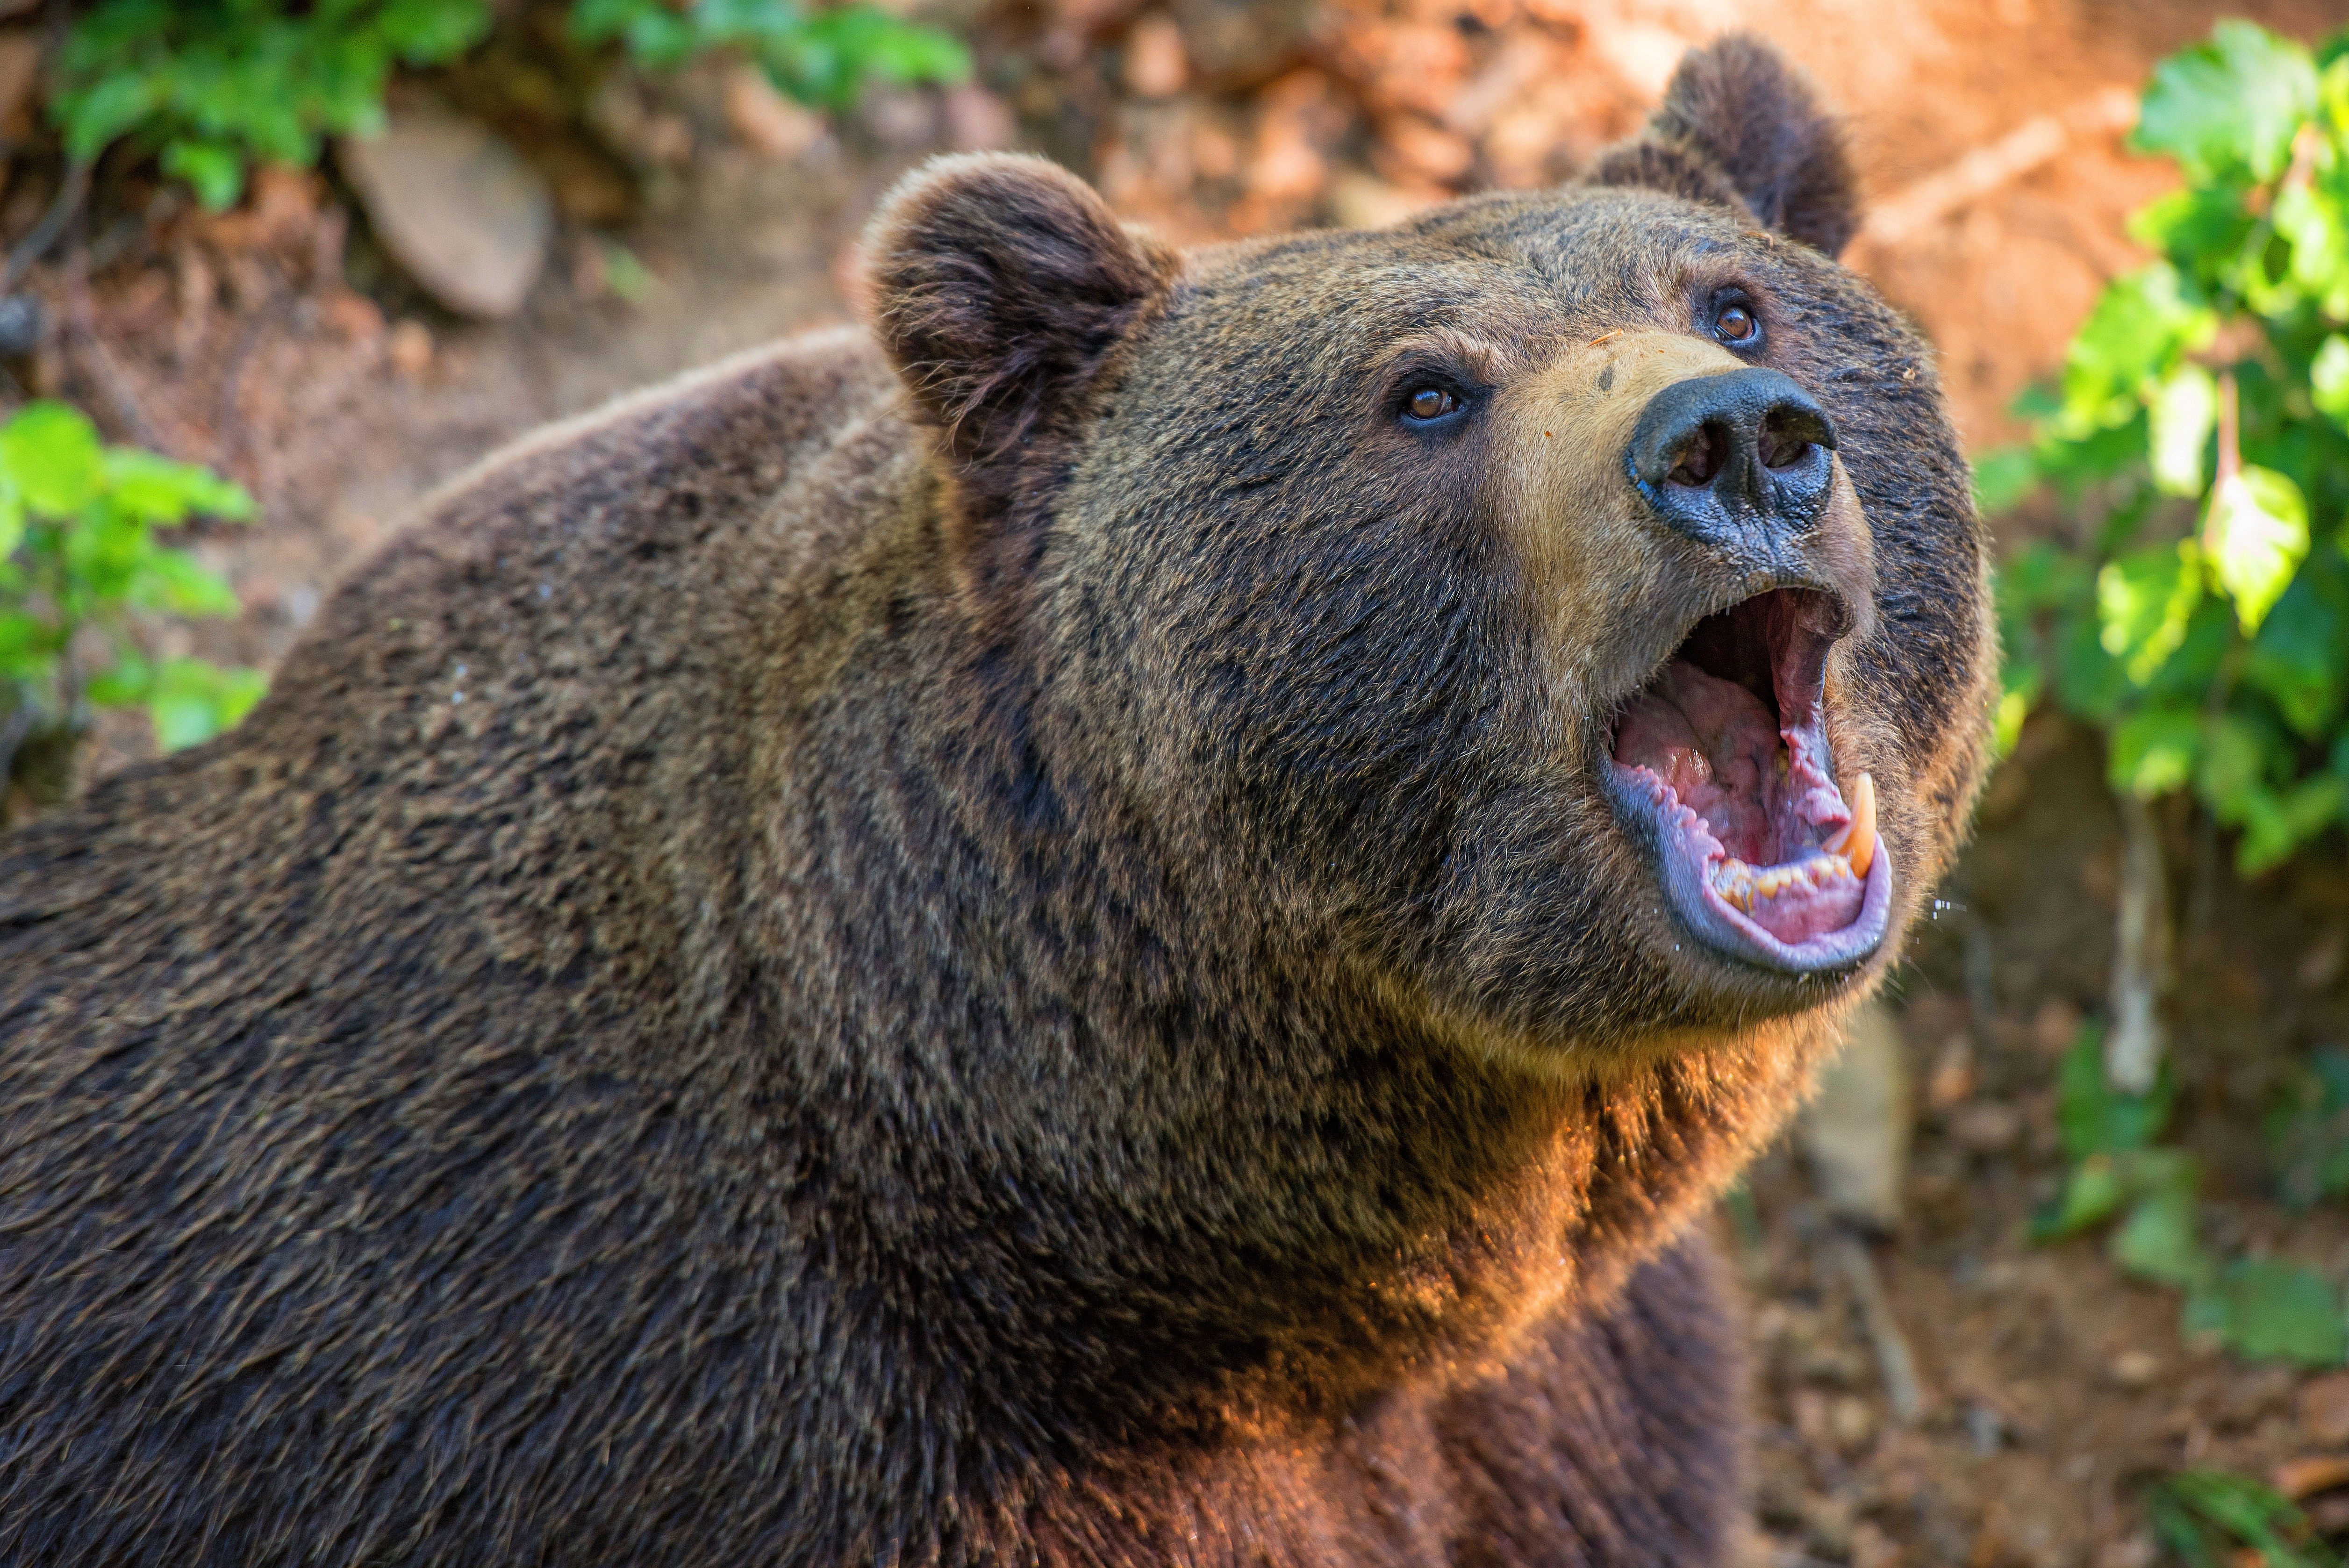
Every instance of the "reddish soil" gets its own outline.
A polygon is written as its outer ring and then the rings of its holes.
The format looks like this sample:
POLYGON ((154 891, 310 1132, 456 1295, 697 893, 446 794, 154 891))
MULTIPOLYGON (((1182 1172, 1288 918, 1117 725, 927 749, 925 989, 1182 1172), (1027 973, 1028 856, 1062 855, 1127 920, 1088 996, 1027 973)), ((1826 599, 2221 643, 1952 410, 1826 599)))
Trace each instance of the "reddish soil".
MULTIPOLYGON (((131 191, 99 207, 85 310, 59 270, 39 280, 63 325, 33 376, 95 410, 114 434, 228 468, 263 500, 259 526, 205 531, 199 547, 233 577, 250 608, 240 624, 171 630, 169 640, 222 659, 273 663, 336 579, 392 530, 419 493, 527 427, 763 338, 846 315, 847 245, 879 190, 922 154, 1012 135, 1089 171, 1126 211, 1190 241, 1321 222, 1374 222, 1462 190, 1554 181, 1639 121, 1683 45, 1733 26, 1756 28, 1804 60, 1847 112, 1878 216, 1847 258, 1933 335, 1968 438, 2008 438, 2013 395, 2052 367, 2103 279, 2136 260, 2122 221, 2169 179, 2122 148, 2126 100, 2160 54, 2208 30, 2215 7, 2116 0, 1286 0, 1242 8, 1216 0, 1009 0, 961 19, 980 44, 982 94, 887 94, 793 162, 763 161, 731 136, 714 81, 697 78, 649 95, 632 197, 605 201, 611 164, 536 147, 579 219, 523 318, 487 328, 439 316, 346 222, 326 181, 274 179, 246 211, 208 220, 131 191), (656 280, 632 304, 613 296, 606 237, 622 240, 656 280)), ((2158 1560, 2140 1521, 2145 1483, 2185 1463, 2253 1472, 2342 1447, 2295 1414, 2305 1377, 2182 1342, 2176 1297, 2119 1276, 2093 1239, 2033 1249, 2023 1225, 2061 1174, 2052 1115, 2055 1057, 2105 992, 2118 838, 2090 737, 2037 719, 1984 800, 1978 839, 1897 981, 1897 1012, 1919 1083, 1931 1083, 1906 1186, 1908 1220, 1871 1254, 1925 1385, 1920 1419, 1894 1422, 1832 1227, 1799 1161, 1782 1148, 1754 1172, 1751 1210, 1721 1222, 1752 1283, 1760 1449, 1754 1563, 2118 1568, 2158 1560)), ((2271 1201, 2257 1121, 2286 1065, 2311 1044, 2349 1042, 2349 892, 2337 842, 2250 887, 2224 872, 2224 847, 2176 824, 2187 921, 2174 1009, 2185 1140, 2209 1168, 2206 1230, 2224 1253, 2274 1252, 2349 1277, 2349 1217, 2339 1205, 2295 1217, 2271 1201)), ((2228 7, 2305 36, 2346 19, 2337 5, 2277 2, 2228 7)), ((21 234, 47 198, 30 174, 0 197, 0 235, 21 234)), ((107 728, 93 770, 140 753, 146 737, 129 721, 107 728)), ((2316 1515, 2349 1535, 2349 1492, 2312 1499, 2316 1515)))

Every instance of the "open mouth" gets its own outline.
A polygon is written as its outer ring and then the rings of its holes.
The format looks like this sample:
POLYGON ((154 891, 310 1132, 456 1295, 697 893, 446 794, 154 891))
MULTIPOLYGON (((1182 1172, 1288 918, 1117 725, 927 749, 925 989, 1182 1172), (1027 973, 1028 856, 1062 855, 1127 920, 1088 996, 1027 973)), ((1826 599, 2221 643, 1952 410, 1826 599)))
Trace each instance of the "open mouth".
POLYGON ((1705 944, 1728 955, 1784 973, 1810 974, 1854 965, 1878 948, 1889 924, 1890 867, 1876 829, 1873 783, 1864 773, 1852 781, 1849 799, 1836 780, 1824 720, 1824 668, 1843 618, 1836 599, 1816 590, 1779 587, 1699 622, 1674 655, 1622 710, 1613 737, 1613 795, 1627 819, 1647 830, 1667 893, 1682 923, 1705 944))

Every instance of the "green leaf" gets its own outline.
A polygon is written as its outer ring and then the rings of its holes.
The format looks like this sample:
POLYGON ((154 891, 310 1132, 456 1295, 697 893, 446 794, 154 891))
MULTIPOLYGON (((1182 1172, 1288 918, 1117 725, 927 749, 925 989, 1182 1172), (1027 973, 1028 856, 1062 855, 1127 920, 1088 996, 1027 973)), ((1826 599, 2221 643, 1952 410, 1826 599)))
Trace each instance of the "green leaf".
POLYGON ((2117 1264, 2133 1274, 2178 1287, 2195 1286, 2209 1279, 2212 1266, 2200 1246, 2196 1200, 2199 1176, 2191 1158, 2175 1150, 2143 1150, 2141 1161, 2167 1155, 2168 1161, 2140 1170, 2138 1186, 2143 1194, 2111 1240, 2109 1252, 2117 1264))
POLYGON ((2204 453, 2216 424, 2220 398, 2216 378, 2201 365, 2188 363, 2179 366, 2162 382, 2148 407, 2150 466, 2157 489, 2174 496, 2199 496, 2204 485, 2204 453))
POLYGON ((54 103, 52 112, 66 133, 67 152, 77 160, 92 160, 112 142, 148 117, 157 105, 159 83, 151 77, 136 71, 102 76, 85 90, 62 93, 54 103))
POLYGON ((235 521, 249 521, 256 510, 252 497, 241 487, 200 466, 177 462, 138 449, 114 448, 105 453, 105 471, 114 504, 150 523, 176 524, 192 512, 235 521))
POLYGON ((2241 171, 2262 182, 2278 177, 2289 162, 2293 136, 2316 107, 2317 74, 2308 48, 2249 22, 2230 19, 2217 23, 2209 43, 2182 51, 2161 62, 2143 97, 2134 142, 2140 150, 2174 156, 2193 182, 2208 183, 2241 171))
POLYGON ((2283 1085, 2279 1099, 2263 1119, 2263 1127, 2278 1174, 2279 1195, 2288 1207, 2303 1212, 2323 1199, 2349 1194, 2349 1051, 2322 1047, 2296 1065, 2283 1085))
POLYGON ((2028 717, 2033 699, 2027 690, 2009 689, 2002 693, 1994 710, 1992 724, 1992 750, 1994 759, 2003 759, 2012 755, 2021 738, 2023 726, 2028 717))
POLYGON ((2131 1095, 2113 1088, 2106 1077, 2103 1057, 2104 1035, 2100 1025, 2085 1024, 2059 1067, 2058 1125, 2066 1154, 2076 1162, 2093 1156, 2149 1148, 2167 1120, 2175 1091, 2166 1071, 2148 1095, 2131 1095))
POLYGON ((2309 580, 2313 573, 2302 572, 2262 623, 2243 665, 2246 681, 2271 699, 2285 720, 2299 735, 2313 738, 2323 736, 2341 714, 2344 694, 2344 678, 2349 676, 2349 620, 2339 604, 2309 580))
POLYGON ((2019 504, 2037 487, 2039 477, 2030 447, 2012 445, 1978 455, 1973 461, 1974 490, 1978 512, 1986 517, 2001 515, 2019 504))
POLYGON ((2207 346, 2215 335, 2219 318, 2210 307, 2189 297, 2178 269, 2165 260, 2117 277, 2108 284, 2069 348, 2063 380, 2063 407, 2057 427, 2065 438, 2083 438, 2096 428, 2123 424, 2137 414, 2154 378, 2166 375, 2183 354, 2207 346))
POLYGON ((44 620, 26 612, 0 610, 0 674, 21 678, 41 674, 52 661, 60 643, 53 628, 44 620))
POLYGON ((155 667, 135 653, 125 650, 112 665, 86 681, 83 693, 93 705, 102 707, 131 707, 144 703, 154 686, 156 676, 155 667))
POLYGON ((2199 713, 2191 709, 2148 707, 2122 719, 2111 731, 2108 754, 2108 783, 2116 790, 2127 790, 2144 799, 2155 799, 2181 788, 2192 778, 2202 749, 2205 732, 2199 713))
POLYGON ((180 614, 200 616, 234 616, 242 605, 229 583, 182 552, 158 550, 151 552, 143 565, 153 585, 139 584, 141 599, 180 614))
POLYGON ((2259 1550, 2265 1568, 2340 1568, 2338 1558, 2320 1544, 2294 1545, 2305 1536, 2306 1517, 2285 1499, 2255 1479, 2213 1470, 2187 1470, 2163 1479, 2149 1497, 2148 1517, 2164 1542, 2193 1568, 2223 1568, 2222 1561, 2211 1549, 2202 1524, 2213 1525, 2233 1540, 2259 1550))
POLYGON ((168 752, 202 742, 238 723, 265 692, 265 677, 252 669, 224 669, 198 659, 181 658, 170 661, 160 669, 147 702, 160 747, 168 752))
POLYGON ((2112 1153, 2100 1152, 2088 1155, 2067 1171, 2064 1186, 2052 1204, 2033 1216, 2031 1226, 2032 1240, 2042 1243, 2065 1238, 2095 1226, 2118 1213, 2132 1193, 2121 1164, 2112 1153))
POLYGON ((174 139, 164 150, 160 164, 165 173, 187 181, 206 210, 218 212, 233 206, 243 192, 247 170, 246 159, 235 146, 218 140, 174 139))
POLYGON ((2202 533, 2204 550, 2220 585, 2232 600, 2245 633, 2255 632, 2267 613, 2283 593, 2309 550, 2308 506, 2300 487, 2288 477, 2269 468, 2248 465, 2214 489, 2202 533))
POLYGON ((2283 1360, 2313 1367, 2338 1366, 2349 1353, 2349 1319, 2344 1319, 2341 1300, 2323 1275, 2304 1266, 2272 1259, 2242 1260, 2227 1265, 2209 1286, 2189 1295, 2183 1318, 2189 1335, 2215 1335, 2226 1346, 2249 1357, 2283 1360))
POLYGON ((42 399, 29 404, 0 428, 0 471, 32 510, 56 519, 78 513, 98 496, 102 478, 102 451, 96 429, 85 417, 64 404, 42 399))
MULTIPOLYGON (((2096 598, 2099 640, 2106 652, 2121 661, 2129 679, 2139 686, 2147 684, 2184 641, 2190 618, 2201 597, 2203 578, 2199 544, 2191 540, 2139 551, 2106 563, 2097 575, 2096 598)), ((2246 536, 2255 535, 2255 529, 2247 524, 2246 536)))
POLYGON ((2326 338, 2310 364, 2311 397, 2317 408, 2336 421, 2349 428, 2349 338, 2336 333, 2326 338))

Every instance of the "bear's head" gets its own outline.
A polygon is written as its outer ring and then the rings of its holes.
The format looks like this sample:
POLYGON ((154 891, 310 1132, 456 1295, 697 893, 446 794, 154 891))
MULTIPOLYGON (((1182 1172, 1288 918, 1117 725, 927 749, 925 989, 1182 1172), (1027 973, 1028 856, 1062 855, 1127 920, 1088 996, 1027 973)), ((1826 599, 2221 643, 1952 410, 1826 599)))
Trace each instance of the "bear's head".
POLYGON ((1982 536, 1927 347, 1834 256, 1856 224, 1854 183, 1835 128, 1767 47, 1732 37, 1688 57, 1648 130, 1568 188, 1461 200, 1383 231, 1311 232, 1180 254, 1120 225, 1088 187, 1049 163, 1009 155, 941 160, 905 181, 868 237, 878 329, 953 480, 947 539, 982 668, 1001 675, 1034 769, 1183 869, 1185 899, 1285 974, 1321 965, 1471 1048, 1571 1076, 1795 1014, 1830 1015, 1879 975, 1961 831, 1980 769, 1991 672, 1982 536))

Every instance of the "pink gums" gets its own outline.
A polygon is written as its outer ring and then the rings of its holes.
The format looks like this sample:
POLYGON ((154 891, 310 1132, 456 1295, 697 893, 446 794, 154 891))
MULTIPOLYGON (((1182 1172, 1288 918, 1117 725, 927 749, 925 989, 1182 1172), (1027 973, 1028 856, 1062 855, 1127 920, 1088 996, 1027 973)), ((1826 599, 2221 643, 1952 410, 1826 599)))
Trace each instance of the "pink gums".
POLYGON ((1704 882, 1723 901, 1778 941, 1791 945, 1853 924, 1861 912, 1868 886, 1842 855, 1826 851, 1823 843, 1850 820, 1850 812, 1826 769, 1825 733, 1809 704, 1809 722, 1781 729, 1764 702, 1746 687, 1676 659, 1628 707, 1618 727, 1614 759, 1643 785, 1661 792, 1655 804, 1679 851, 1702 864, 1704 882))

